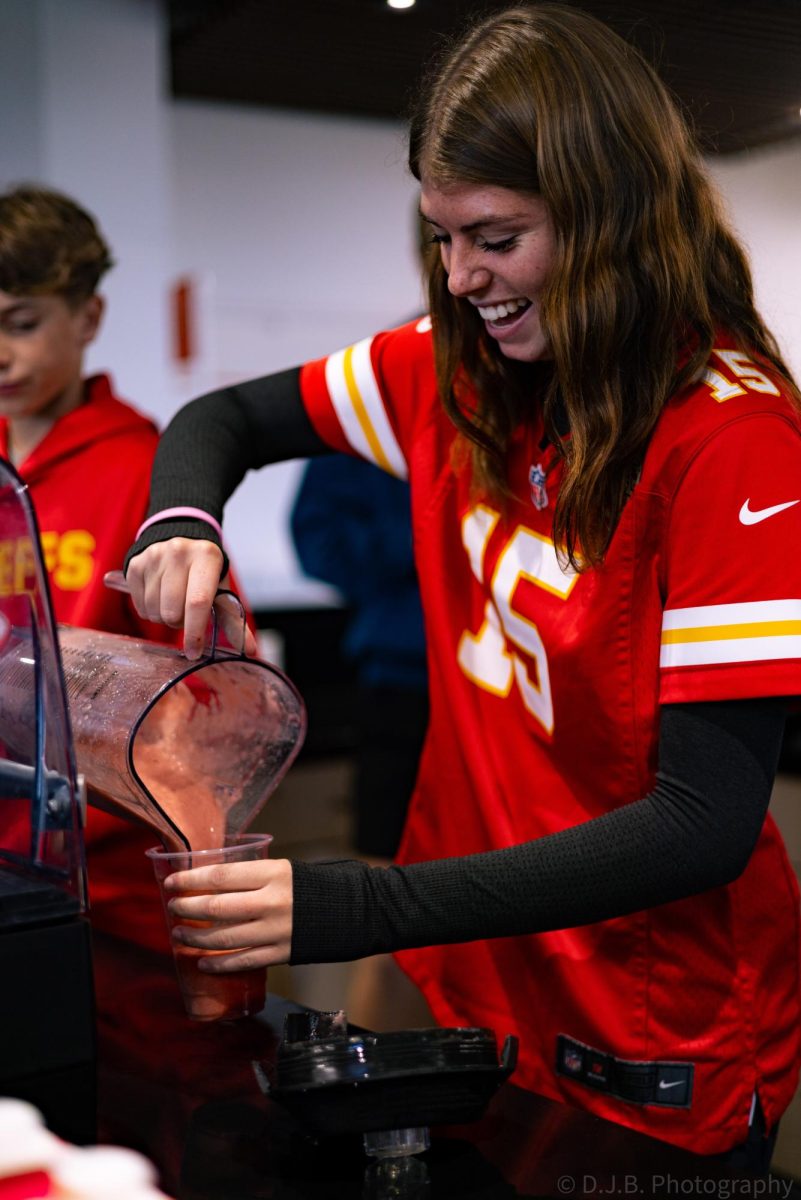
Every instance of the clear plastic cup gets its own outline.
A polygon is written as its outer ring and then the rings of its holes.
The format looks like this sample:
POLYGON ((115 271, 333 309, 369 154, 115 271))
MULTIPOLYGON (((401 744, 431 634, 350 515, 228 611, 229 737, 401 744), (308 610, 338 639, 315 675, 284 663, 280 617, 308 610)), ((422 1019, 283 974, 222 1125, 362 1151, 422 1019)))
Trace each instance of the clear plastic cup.
MULTIPOLYGON (((215 953, 173 943, 173 952, 177 976, 187 1014, 194 1021, 230 1020, 259 1013, 266 1004, 267 969, 259 968, 218 975, 201 972, 197 959, 215 953)), ((164 894, 164 879, 174 872, 209 865, 267 859, 272 836, 267 834, 246 834, 227 837, 224 847, 197 851, 167 851, 158 846, 145 852, 151 861, 159 887, 169 930, 178 925, 206 927, 211 923, 174 917, 166 905, 175 893, 164 894)))

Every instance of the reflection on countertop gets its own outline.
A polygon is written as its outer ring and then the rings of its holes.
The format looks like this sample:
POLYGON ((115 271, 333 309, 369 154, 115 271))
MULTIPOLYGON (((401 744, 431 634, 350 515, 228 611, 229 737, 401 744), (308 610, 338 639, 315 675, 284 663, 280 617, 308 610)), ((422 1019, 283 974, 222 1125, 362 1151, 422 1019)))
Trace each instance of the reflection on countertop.
MULTIPOLYGON (((465 1126, 433 1128, 431 1147, 424 1155, 404 1161, 370 1161, 357 1136, 315 1139, 272 1100, 263 1096, 252 1063, 271 1067, 287 1012, 299 1010, 295 1003, 272 995, 263 1016, 230 1023, 193 1024, 185 1017, 170 959, 97 934, 94 949, 98 1029, 99 1091, 98 1141, 130 1146, 143 1152, 159 1167, 163 1189, 180 1200, 387 1200, 391 1197, 472 1200, 504 1200, 508 1197, 690 1194, 733 1195, 731 1175, 703 1159, 507 1084, 500 1087, 481 1120, 465 1126)), ((796 1195, 790 1183, 776 1179, 769 1194, 796 1195)))

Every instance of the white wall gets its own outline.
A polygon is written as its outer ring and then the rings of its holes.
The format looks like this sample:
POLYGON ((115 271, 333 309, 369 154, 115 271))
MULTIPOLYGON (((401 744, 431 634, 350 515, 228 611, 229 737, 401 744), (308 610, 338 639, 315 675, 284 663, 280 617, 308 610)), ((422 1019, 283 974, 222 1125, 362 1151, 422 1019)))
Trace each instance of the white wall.
POLYGON ((331 350, 345 340, 359 337, 418 308, 420 297, 419 271, 413 254, 415 183, 405 169, 404 127, 395 123, 178 101, 170 109, 172 188, 174 207, 172 259, 177 270, 212 275, 218 323, 218 367, 224 374, 285 367, 331 350))
MULTIPOLYGON (((170 107, 171 185, 174 207, 172 254, 176 272, 194 275, 198 283, 200 345, 197 365, 177 383, 183 398, 223 383, 297 365, 414 315, 423 302, 416 252, 416 186, 405 167, 404 127, 394 123, 180 101, 170 107)), ((226 508, 226 536, 252 603, 309 603, 331 592, 298 582, 299 567, 285 529, 301 466, 297 463, 273 466, 248 477, 226 508)))
POLYGON ((801 139, 790 142, 740 155, 716 159, 711 162, 711 170, 724 197, 730 215, 750 254, 758 302, 764 317, 778 338, 787 363, 801 383, 801 139))
POLYGON ((120 392, 153 413, 168 388, 166 286, 171 271, 168 232, 166 137, 168 127, 165 78, 166 24, 162 0, 0 0, 0 108, 3 132, 0 141, 0 188, 23 182, 38 182, 66 191, 96 215, 118 262, 102 286, 109 303, 102 335, 88 357, 89 370, 110 367, 120 392))

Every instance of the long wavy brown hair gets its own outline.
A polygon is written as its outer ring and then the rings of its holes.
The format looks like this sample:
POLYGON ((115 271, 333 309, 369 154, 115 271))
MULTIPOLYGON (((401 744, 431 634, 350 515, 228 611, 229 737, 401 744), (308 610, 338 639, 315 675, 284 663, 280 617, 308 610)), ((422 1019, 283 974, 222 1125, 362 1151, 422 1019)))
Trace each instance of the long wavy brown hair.
POLYGON ((546 3, 510 8, 477 24, 436 65, 411 120, 409 163, 415 178, 434 185, 467 184, 494 185, 541 196, 550 210, 556 237, 556 262, 541 302, 540 318, 554 361, 539 387, 532 384, 532 372, 501 356, 473 305, 450 295, 442 262, 430 257, 429 288, 438 381, 446 410, 468 443, 476 487, 502 499, 507 496, 506 451, 511 431, 541 402, 549 436, 565 460, 564 478, 554 516, 554 539, 578 570, 601 563, 641 466, 645 450, 666 399, 704 369, 717 327, 724 326, 742 349, 773 366, 800 398, 777 345, 755 308, 751 275, 746 256, 726 222, 690 130, 658 76, 636 50, 595 18, 566 6, 546 3), (563 404, 571 437, 559 438, 554 413, 563 404))

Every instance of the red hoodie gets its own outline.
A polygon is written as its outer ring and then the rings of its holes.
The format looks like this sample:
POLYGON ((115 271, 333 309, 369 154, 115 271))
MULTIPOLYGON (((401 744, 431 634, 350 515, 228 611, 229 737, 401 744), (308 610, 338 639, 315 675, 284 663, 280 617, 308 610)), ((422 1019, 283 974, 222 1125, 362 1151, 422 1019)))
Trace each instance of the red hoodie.
MULTIPOLYGON (((179 632, 140 619, 128 597, 103 585, 104 572, 123 566, 124 556, 146 514, 151 467, 159 435, 153 422, 113 395, 109 378, 101 374, 85 381, 85 403, 59 419, 26 460, 16 467, 28 486, 38 519, 56 620, 62 623, 180 645, 179 632)), ((88 806, 86 842, 92 924, 97 928, 167 952, 169 944, 152 869, 143 851, 158 841, 153 832, 88 806)), ((8 457, 8 423, 0 417, 0 454, 8 457)))

